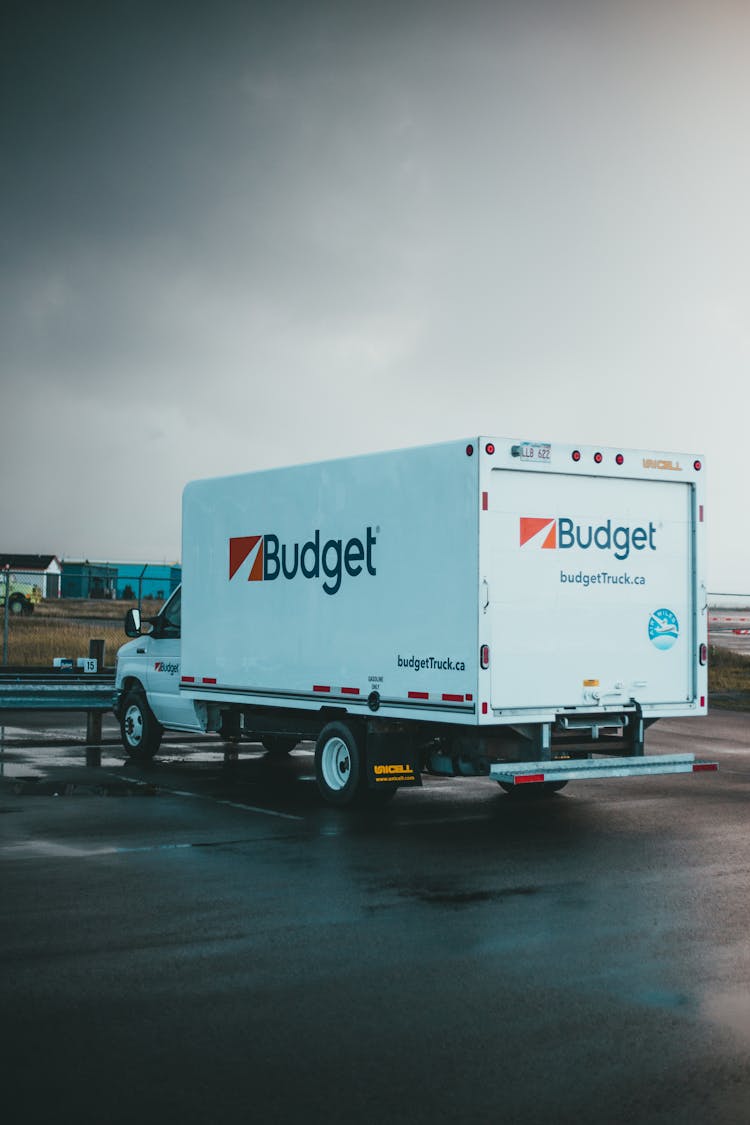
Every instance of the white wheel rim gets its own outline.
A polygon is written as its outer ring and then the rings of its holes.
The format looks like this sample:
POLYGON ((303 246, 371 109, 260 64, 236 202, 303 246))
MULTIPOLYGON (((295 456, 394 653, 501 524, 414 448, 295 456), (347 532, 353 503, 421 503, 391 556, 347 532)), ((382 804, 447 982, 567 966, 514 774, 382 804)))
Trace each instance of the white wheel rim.
POLYGON ((131 746, 136 746, 140 744, 143 736, 143 719, 141 709, 136 705, 132 705, 126 710, 125 717, 125 726, 128 742, 131 746))
POLYGON ((332 737, 324 745, 321 757, 321 768, 324 781, 327 787, 333 791, 341 791, 346 785, 351 775, 351 756, 349 748, 341 737, 332 737))

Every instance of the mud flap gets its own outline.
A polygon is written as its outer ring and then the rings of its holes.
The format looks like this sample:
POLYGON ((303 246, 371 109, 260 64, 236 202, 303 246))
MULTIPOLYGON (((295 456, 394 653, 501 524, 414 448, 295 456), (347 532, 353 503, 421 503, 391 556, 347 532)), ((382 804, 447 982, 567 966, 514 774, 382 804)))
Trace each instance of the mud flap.
POLYGON ((369 788, 375 789, 389 783, 421 787, 422 783, 418 751, 408 733, 402 732, 376 731, 368 731, 366 756, 367 762, 367 783, 369 788))

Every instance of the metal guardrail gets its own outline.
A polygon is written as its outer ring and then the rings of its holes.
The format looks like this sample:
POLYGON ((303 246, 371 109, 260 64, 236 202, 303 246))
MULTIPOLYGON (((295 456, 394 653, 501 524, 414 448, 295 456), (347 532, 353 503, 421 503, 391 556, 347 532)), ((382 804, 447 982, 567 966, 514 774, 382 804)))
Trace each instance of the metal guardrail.
POLYGON ((115 688, 115 676, 107 673, 95 673, 81 674, 64 671, 57 673, 30 672, 0 672, 0 711, 26 709, 101 712, 112 710, 114 702, 115 688))

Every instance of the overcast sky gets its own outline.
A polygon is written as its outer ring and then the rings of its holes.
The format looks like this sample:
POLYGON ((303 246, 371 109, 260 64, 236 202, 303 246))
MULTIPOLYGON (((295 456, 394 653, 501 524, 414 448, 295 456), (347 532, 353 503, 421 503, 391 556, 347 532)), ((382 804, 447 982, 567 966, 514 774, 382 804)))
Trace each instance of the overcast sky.
POLYGON ((179 559, 181 488, 189 479, 484 433, 705 454, 708 464, 709 588, 750 592, 750 520, 746 519, 750 420, 750 4, 743 2, 451 2, 231 3, 1 0, 0 73, 3 169, 0 178, 0 549, 103 559, 179 559))

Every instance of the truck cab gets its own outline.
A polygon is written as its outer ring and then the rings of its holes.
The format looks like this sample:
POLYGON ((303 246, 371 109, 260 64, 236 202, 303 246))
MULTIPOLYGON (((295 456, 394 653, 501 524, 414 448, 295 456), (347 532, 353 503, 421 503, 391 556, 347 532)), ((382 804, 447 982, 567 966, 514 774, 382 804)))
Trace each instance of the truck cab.
POLYGON ((131 757, 147 759, 153 756, 160 744, 164 729, 192 731, 205 731, 205 717, 201 715, 201 708, 180 694, 181 634, 181 587, 178 587, 155 617, 142 619, 139 609, 129 609, 125 621, 125 633, 132 639, 120 648, 117 655, 115 712, 120 722, 123 743, 131 757))

